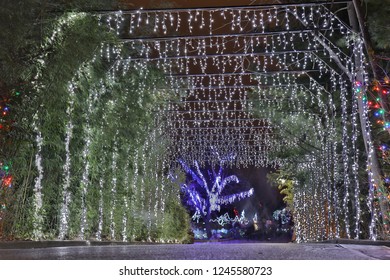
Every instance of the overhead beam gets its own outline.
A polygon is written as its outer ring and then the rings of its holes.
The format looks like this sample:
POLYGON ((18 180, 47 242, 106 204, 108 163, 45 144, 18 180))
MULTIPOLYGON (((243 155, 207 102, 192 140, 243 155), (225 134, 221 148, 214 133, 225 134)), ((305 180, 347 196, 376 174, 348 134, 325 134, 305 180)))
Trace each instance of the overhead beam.
MULTIPOLYGON (((242 33, 216 34, 194 35, 182 35, 158 36, 152 37, 154 36, 142 37, 122 38, 120 42, 127 43, 137 41, 168 41, 177 40, 175 41, 184 40, 206 39, 213 38, 218 38, 241 37, 265 37, 279 35, 286 35, 307 33, 310 34, 319 31, 326 31, 331 29, 325 28, 315 28, 311 29, 309 28, 305 28, 307 29, 291 30, 270 31, 264 32, 254 32, 242 33)), ((333 30, 337 30, 334 27, 333 30)))
POLYGON ((284 4, 280 3, 272 4, 264 4, 233 6, 219 6, 205 7, 183 8, 167 8, 149 9, 139 8, 141 9, 119 10, 88 10, 91 12, 98 14, 111 14, 119 12, 123 14, 135 14, 151 12, 154 13, 162 12, 167 13, 171 12, 174 13, 182 12, 201 11, 217 11, 232 10, 241 9, 260 10, 277 8, 292 7, 298 7, 317 6, 328 5, 347 4, 351 2, 351 0, 334 0, 330 1, 326 1, 299 3, 292 3, 284 4))

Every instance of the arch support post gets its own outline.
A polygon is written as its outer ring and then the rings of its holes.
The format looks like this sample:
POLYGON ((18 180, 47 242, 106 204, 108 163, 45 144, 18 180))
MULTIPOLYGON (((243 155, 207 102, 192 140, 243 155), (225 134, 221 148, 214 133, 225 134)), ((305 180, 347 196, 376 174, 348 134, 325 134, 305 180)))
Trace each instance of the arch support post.
POLYGON ((354 95, 358 100, 358 107, 360 122, 367 158, 367 168, 369 183, 369 192, 367 200, 367 204, 371 213, 371 219, 369 227, 370 239, 375 240, 377 239, 378 233, 381 239, 390 239, 389 225, 390 221, 389 202, 388 195, 382 180, 382 175, 371 132, 371 125, 368 116, 368 112, 366 94, 366 85, 367 78, 364 65, 363 40, 360 36, 360 30, 357 16, 357 11, 360 7, 358 5, 360 1, 355 0, 347 6, 351 25, 354 30, 358 35, 354 45, 354 74, 351 81, 353 84, 354 95), (376 198, 379 204, 379 217, 374 204, 376 198), (381 225, 381 230, 377 232, 376 226, 379 221, 381 225))

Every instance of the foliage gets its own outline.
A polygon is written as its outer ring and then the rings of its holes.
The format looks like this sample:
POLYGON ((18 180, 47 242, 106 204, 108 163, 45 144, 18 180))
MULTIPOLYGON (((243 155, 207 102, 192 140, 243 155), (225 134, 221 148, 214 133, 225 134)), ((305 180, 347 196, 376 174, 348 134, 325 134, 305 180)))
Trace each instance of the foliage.
POLYGON ((270 185, 272 185, 277 187, 282 195, 283 195, 283 200, 289 209, 293 212, 294 212, 294 179, 292 174, 288 174, 285 170, 279 170, 271 174, 270 172, 267 176, 268 181, 272 184, 270 185))
MULTIPOLYGON (((352 203, 357 203, 367 190, 365 186, 360 185, 361 191, 357 200, 350 200, 339 206, 346 195, 345 185, 350 186, 360 182, 364 182, 366 174, 364 169, 365 163, 363 157, 353 157, 345 152, 346 146, 349 151, 364 148, 361 140, 356 139, 354 143, 346 136, 353 134, 352 120, 353 116, 350 112, 353 106, 347 103, 341 92, 335 91, 331 93, 312 92, 303 88, 291 86, 291 89, 273 89, 269 92, 259 92, 264 99, 259 98, 259 93, 252 93, 253 111, 256 117, 267 119, 272 128, 272 137, 269 141, 268 155, 272 161, 276 159, 280 162, 277 172, 269 175, 269 181, 285 195, 284 200, 293 213, 296 224, 295 231, 301 241, 303 236, 309 240, 318 240, 326 237, 323 232, 327 232, 329 238, 336 230, 330 227, 321 229, 325 223, 321 222, 321 218, 310 218, 331 215, 334 220, 327 222, 333 225, 339 223, 341 217, 334 218, 332 211, 342 214, 338 209, 343 206, 346 219, 353 220, 355 216, 349 209, 352 203), (362 167, 355 171, 347 167, 353 164, 362 167), (332 205, 328 202, 332 195, 332 205), (315 204, 312 197, 316 197, 315 204), (314 221, 308 222, 309 218, 314 221)), ((361 209, 366 209, 364 204, 360 204, 361 209)))
MULTIPOLYGON (((135 50, 123 49, 116 36, 99 23, 97 18, 89 14, 77 12, 60 12, 74 9, 73 2, 55 1, 44 7, 35 1, 21 1, 24 5, 5 5, 1 12, 1 20, 13 17, 15 26, 2 22, 5 27, 0 32, 1 39, 8 43, 0 46, 0 68, 13 70, 0 72, 1 88, 9 95, 22 92, 12 100, 12 129, 3 133, 2 141, 10 143, 1 147, 1 156, 11 160, 14 179, 11 197, 6 213, 1 223, 7 238, 51 239, 60 236, 63 209, 69 209, 64 239, 89 238, 120 240, 146 240, 155 241, 167 239, 181 241, 187 239, 188 227, 185 210, 179 203, 178 197, 172 196, 170 191, 163 187, 165 167, 162 161, 168 143, 156 142, 155 114, 167 96, 152 90, 157 86, 163 89, 165 85, 162 74, 151 66, 132 66, 127 69, 116 66, 117 61, 106 55, 107 51, 121 55, 135 50), (165 214, 170 219, 181 222, 171 230, 161 223, 165 214), (36 188, 40 173, 37 158, 42 166, 41 191, 36 188), (38 202, 36 192, 42 192, 42 207, 38 202), (43 141, 40 148, 37 136, 42 135, 43 141), (161 208, 169 202, 173 208, 161 208), (64 171, 69 168, 69 175, 64 171)), ((78 2, 84 9, 94 1, 78 2)))
POLYGON ((390 49, 390 28, 388 24, 388 15, 390 11, 390 0, 364 0, 365 6, 367 10, 367 14, 369 30, 372 38, 375 43, 376 48, 382 49, 390 49))

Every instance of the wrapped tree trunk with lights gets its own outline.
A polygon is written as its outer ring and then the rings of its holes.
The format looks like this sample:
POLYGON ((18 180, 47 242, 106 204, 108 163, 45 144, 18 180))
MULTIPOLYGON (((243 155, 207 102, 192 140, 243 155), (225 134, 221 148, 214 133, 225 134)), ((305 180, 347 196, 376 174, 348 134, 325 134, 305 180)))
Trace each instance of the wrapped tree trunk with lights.
MULTIPOLYGON (((375 80, 378 80, 378 66, 373 55, 373 47, 367 30, 365 26, 361 8, 361 1, 355 0, 348 5, 348 11, 350 23, 354 31, 362 34, 362 39, 357 40, 354 53, 354 60, 356 67, 354 90, 358 98, 358 106, 360 119, 362 130, 362 134, 368 157, 368 163, 367 167, 369 180, 369 196, 368 205, 371 211, 370 234, 370 239, 376 240, 377 234, 375 229, 378 218, 374 204, 374 197, 378 198, 380 212, 379 216, 382 227, 379 233, 383 239, 389 239, 389 228, 390 216, 388 195, 382 180, 382 173, 374 146, 374 140, 371 134, 370 125, 367 108, 367 97, 363 83, 366 79, 366 74, 364 70, 363 49, 363 44, 367 50, 372 72, 375 80)), ((381 106, 387 110, 386 104, 382 102, 381 106)))
POLYGON ((211 225, 210 221, 214 212, 219 212, 222 205, 229 205, 235 202, 251 196, 254 192, 253 188, 246 191, 231 194, 231 193, 224 192, 226 186, 233 183, 239 184, 239 178, 235 175, 226 176, 223 171, 223 165, 225 160, 221 158, 218 171, 213 167, 207 172, 209 176, 205 176, 197 161, 194 162, 194 167, 192 170, 185 161, 179 160, 182 167, 187 174, 191 179, 184 183, 180 183, 182 194, 186 204, 193 211, 201 216, 205 224, 208 239, 212 238, 211 225))

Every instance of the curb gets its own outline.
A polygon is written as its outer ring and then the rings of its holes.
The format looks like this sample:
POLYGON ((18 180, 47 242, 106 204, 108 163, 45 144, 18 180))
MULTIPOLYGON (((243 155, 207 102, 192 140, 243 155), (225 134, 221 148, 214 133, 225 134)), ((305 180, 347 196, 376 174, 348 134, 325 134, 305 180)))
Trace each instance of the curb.
POLYGON ((390 247, 390 241, 380 240, 372 241, 374 240, 365 240, 347 239, 335 239, 331 240, 328 240, 320 242, 319 243, 341 244, 343 244, 365 245, 384 246, 390 247))

